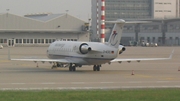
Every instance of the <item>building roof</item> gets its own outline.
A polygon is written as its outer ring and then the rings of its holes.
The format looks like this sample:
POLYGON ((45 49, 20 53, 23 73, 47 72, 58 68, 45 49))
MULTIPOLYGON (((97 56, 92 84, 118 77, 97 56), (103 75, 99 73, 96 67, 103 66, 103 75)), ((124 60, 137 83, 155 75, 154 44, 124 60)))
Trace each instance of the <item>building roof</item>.
POLYGON ((76 33, 84 33, 84 31, 77 30, 71 29, 62 29, 58 30, 54 29, 0 29, 0 32, 62 32, 66 33, 70 32, 73 33, 71 32, 76 33))
POLYGON ((3 13, 5 14, 0 14, 0 29, 9 30, 14 30, 12 29, 19 30, 25 29, 27 30, 31 29, 29 30, 42 29, 40 30, 47 29, 55 29, 59 31, 58 29, 69 29, 81 31, 83 30, 83 25, 84 27, 86 22, 80 19, 70 15, 66 13, 57 14, 47 13, 37 14, 33 14, 22 16, 20 16, 8 13, 3 13))
POLYGON ((46 22, 51 20, 62 16, 66 14, 65 13, 61 14, 56 14, 48 13, 44 14, 46 13, 42 14, 37 14, 25 15, 25 17, 37 20, 41 21, 46 22))

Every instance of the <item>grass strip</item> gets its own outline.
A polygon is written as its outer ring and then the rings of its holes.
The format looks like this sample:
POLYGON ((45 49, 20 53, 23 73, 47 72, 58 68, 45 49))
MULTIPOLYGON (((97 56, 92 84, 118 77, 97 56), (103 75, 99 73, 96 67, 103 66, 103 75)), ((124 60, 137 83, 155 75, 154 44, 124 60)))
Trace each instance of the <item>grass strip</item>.
POLYGON ((180 101, 180 89, 139 89, 137 90, 61 90, 49 90, 25 91, 0 91, 0 101, 121 101, 119 100, 126 101, 180 101))

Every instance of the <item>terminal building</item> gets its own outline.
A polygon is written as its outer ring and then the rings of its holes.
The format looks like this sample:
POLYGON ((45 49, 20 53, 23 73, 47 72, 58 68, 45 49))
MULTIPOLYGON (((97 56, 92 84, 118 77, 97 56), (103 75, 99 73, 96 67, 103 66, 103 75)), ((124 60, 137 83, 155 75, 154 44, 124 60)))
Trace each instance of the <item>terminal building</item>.
POLYGON ((31 14, 23 16, 13 15, 15 14, 3 13, 5 14, 0 14, 0 43, 4 46, 47 46, 51 43, 57 40, 72 41, 89 41, 89 24, 86 22, 80 19, 70 15, 66 13, 62 14, 43 13, 39 14, 31 14))
MULTIPOLYGON (((123 35, 121 39, 121 43, 127 45, 128 45, 130 41, 134 41, 139 42, 144 41, 151 42, 155 42, 159 44, 160 45, 180 45, 180 0, 105 0, 106 18, 107 21, 113 21, 119 19, 123 19, 127 21, 130 20, 130 21, 137 20, 148 21, 152 21, 152 23, 148 24, 143 24, 125 25, 124 28, 123 35)), ((92 30, 93 34, 91 38, 93 40, 98 40, 97 38, 100 34, 101 16, 101 0, 92 0, 92 30)), ((106 42, 109 38, 109 35, 113 25, 109 24, 106 24, 106 42)))

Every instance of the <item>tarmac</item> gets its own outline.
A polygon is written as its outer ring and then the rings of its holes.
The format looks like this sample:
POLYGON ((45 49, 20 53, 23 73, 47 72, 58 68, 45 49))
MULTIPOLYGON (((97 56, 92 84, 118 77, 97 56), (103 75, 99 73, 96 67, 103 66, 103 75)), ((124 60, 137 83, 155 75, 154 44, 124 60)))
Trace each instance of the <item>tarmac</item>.
POLYGON ((173 49, 175 50, 172 60, 154 61, 149 61, 133 62, 129 63, 127 62, 107 64, 102 65, 101 72, 93 72, 93 66, 85 66, 78 68, 76 72, 70 72, 67 68, 63 68, 51 69, 52 64, 48 63, 43 63, 39 62, 37 68, 37 63, 32 62, 12 61, 8 61, 8 49, 10 50, 11 58, 47 58, 46 53, 47 47, 5 47, 4 49, 0 49, 0 90, 60 90, 67 90, 74 89, 72 90, 87 89, 129 89, 152 88, 180 88, 180 47, 126 47, 126 51, 117 58, 164 58, 168 57, 173 49))

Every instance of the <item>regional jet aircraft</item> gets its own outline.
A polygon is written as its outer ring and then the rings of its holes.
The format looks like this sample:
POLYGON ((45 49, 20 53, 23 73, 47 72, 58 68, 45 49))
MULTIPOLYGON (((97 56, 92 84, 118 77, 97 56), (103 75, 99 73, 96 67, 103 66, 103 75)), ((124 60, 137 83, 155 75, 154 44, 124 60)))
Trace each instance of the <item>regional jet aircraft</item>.
POLYGON ((167 60, 172 58, 172 53, 169 58, 151 58, 123 59, 117 58, 118 55, 122 53, 125 49, 123 45, 119 46, 120 41, 124 24, 126 23, 124 20, 120 19, 116 21, 110 21, 106 23, 113 23, 115 24, 110 36, 109 40, 107 43, 91 42, 81 42, 61 41, 56 41, 51 44, 47 50, 47 57, 50 59, 10 59, 10 55, 9 54, 9 59, 11 60, 22 61, 26 61, 43 62, 48 62, 53 63, 53 68, 63 66, 68 64, 69 70, 70 71, 76 71, 76 67, 81 67, 84 65, 93 65, 93 70, 96 71, 100 71, 100 68, 102 64, 114 62, 119 62, 128 61, 126 62, 136 61, 138 62, 148 60, 167 60))

